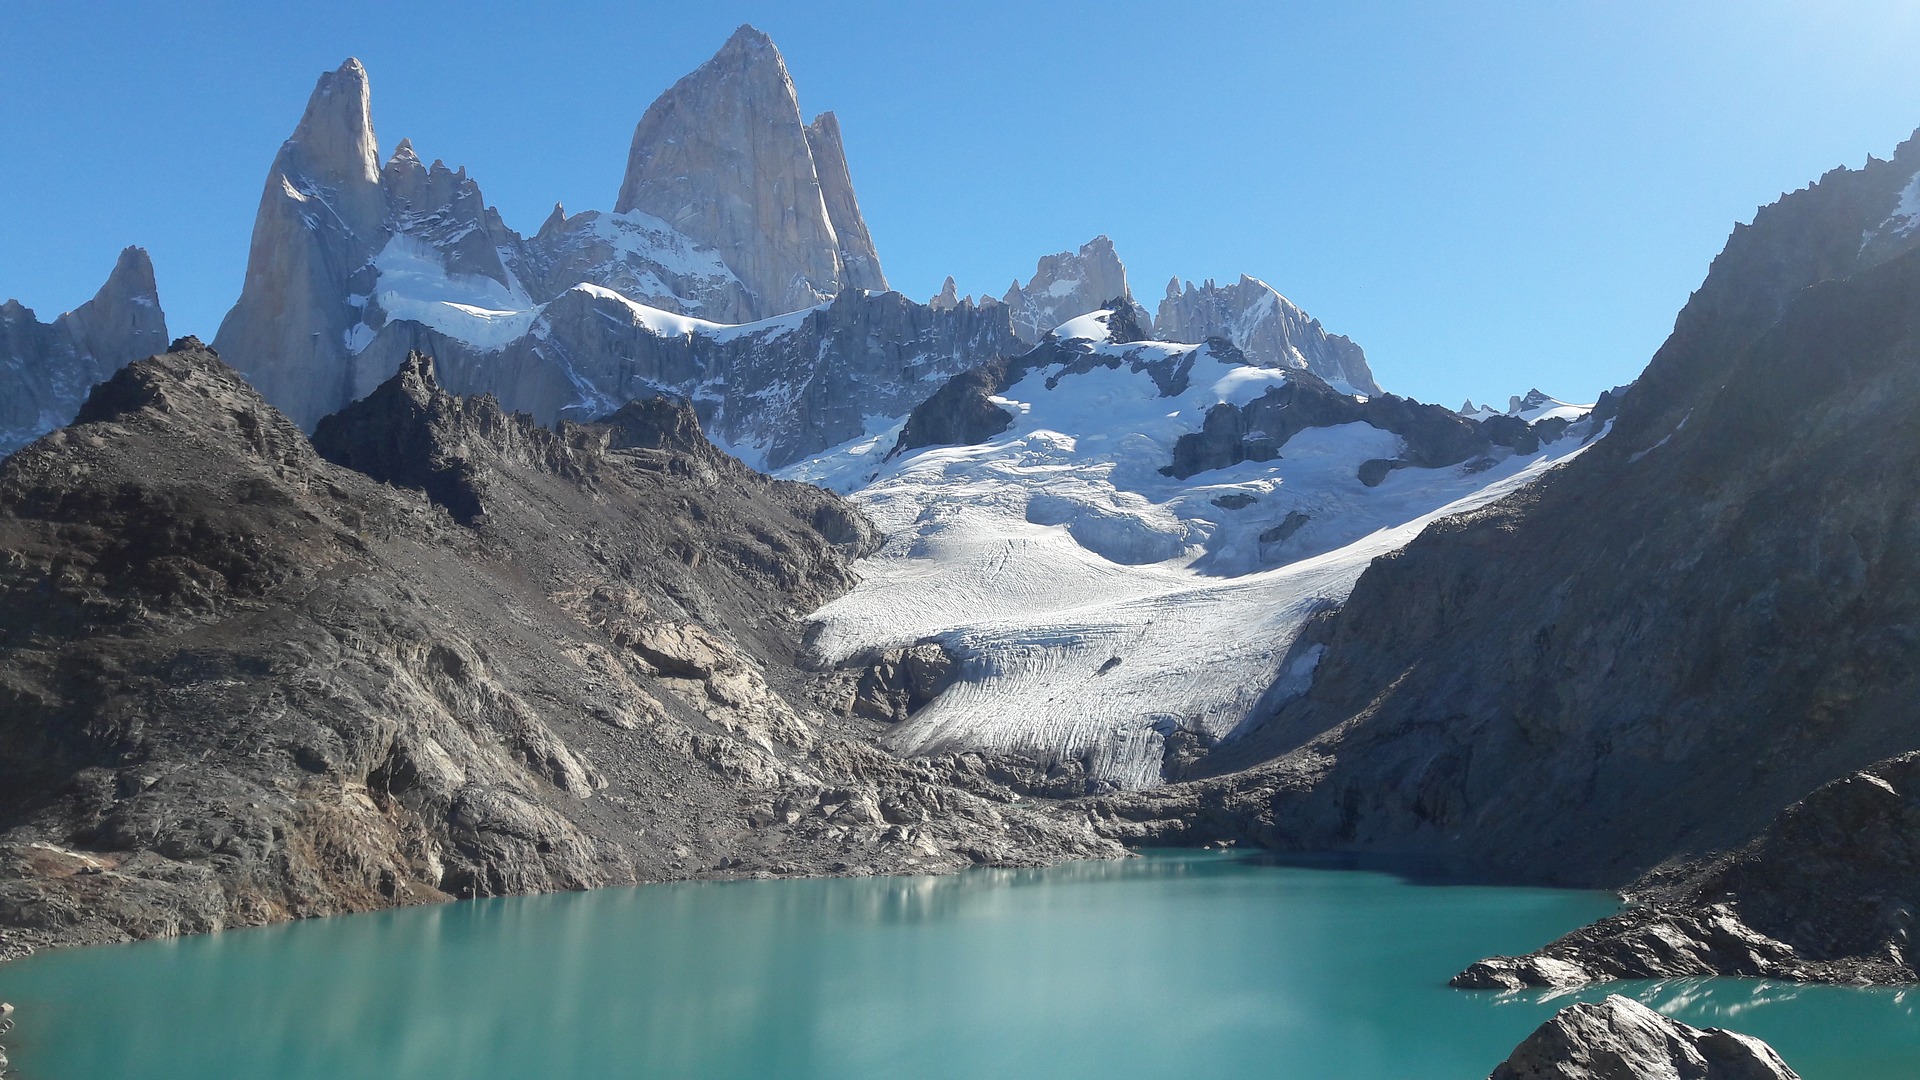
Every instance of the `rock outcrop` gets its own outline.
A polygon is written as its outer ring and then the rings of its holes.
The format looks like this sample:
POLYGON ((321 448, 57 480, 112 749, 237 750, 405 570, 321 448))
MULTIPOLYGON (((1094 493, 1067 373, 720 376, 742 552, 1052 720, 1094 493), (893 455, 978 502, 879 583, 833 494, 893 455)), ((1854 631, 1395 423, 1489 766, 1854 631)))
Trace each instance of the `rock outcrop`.
POLYGON ((91 388, 127 364, 164 349, 168 338, 150 261, 144 249, 130 247, 122 251, 108 279, 91 300, 47 323, 40 323, 32 310, 11 299, 0 305, 0 458, 71 420, 91 388))
POLYGON ((751 26, 741 26, 714 57, 676 84, 651 105, 637 126, 615 213, 637 210, 651 214, 697 242, 720 250, 749 292, 758 318, 813 306, 847 289, 885 289, 884 278, 853 194, 836 119, 824 113, 810 129, 804 122, 785 63, 770 38, 751 26))
POLYGON ((1263 281, 1243 275, 1234 285, 1218 286, 1210 279, 1198 286, 1170 281, 1154 322, 1156 336, 1167 341, 1198 343, 1215 336, 1230 340, 1252 363, 1279 368, 1306 370, 1328 382, 1368 396, 1382 393, 1368 366, 1363 350, 1348 338, 1328 333, 1323 326, 1263 281))
POLYGON ((1614 994, 1597 1003, 1578 1003, 1563 1009, 1520 1044, 1510 1057, 1493 1071, 1488 1080, 1798 1080, 1798 1076, 1770 1046, 1755 1038, 1717 1028, 1699 1029, 1664 1016, 1629 999, 1614 994))
POLYGON ((1495 957, 1475 963, 1452 981, 1457 986, 1475 988, 1561 987, 1608 980, 1720 975, 1850 983, 1909 983, 1920 979, 1911 939, 1915 914, 1920 908, 1920 752, 1892 759, 1820 788, 1781 813, 1760 836, 1728 854, 1653 879, 1633 894, 1639 906, 1570 934, 1526 957, 1495 957))
POLYGON ((0 463, 0 719, 0 956, 51 944, 149 937, 441 899, 712 875, 888 872, 1119 854, 1083 823, 1017 800, 968 758, 903 761, 872 747, 868 728, 816 708, 796 658, 802 614, 851 586, 848 559, 873 543, 857 514, 828 492, 761 477, 704 442, 683 405, 637 405, 605 423, 546 429, 489 401, 449 397, 422 359, 322 429, 326 456, 217 356, 189 338, 167 353, 129 366, 93 392, 75 422, 0 463))
POLYGON ((1407 467, 1432 468, 1455 464, 1490 453, 1496 445, 1530 454, 1565 431, 1564 423, 1554 431, 1537 433, 1523 421, 1502 415, 1474 422, 1446 408, 1388 394, 1360 397, 1341 392, 1310 371, 1294 368, 1287 380, 1244 405, 1221 403, 1208 412, 1201 430, 1182 437, 1176 445, 1172 462, 1162 471, 1182 480, 1208 470, 1225 468, 1243 461, 1272 461, 1291 437, 1306 429, 1358 422, 1400 435, 1403 449, 1398 457, 1367 462, 1361 477, 1366 486, 1377 486, 1392 469, 1407 467))

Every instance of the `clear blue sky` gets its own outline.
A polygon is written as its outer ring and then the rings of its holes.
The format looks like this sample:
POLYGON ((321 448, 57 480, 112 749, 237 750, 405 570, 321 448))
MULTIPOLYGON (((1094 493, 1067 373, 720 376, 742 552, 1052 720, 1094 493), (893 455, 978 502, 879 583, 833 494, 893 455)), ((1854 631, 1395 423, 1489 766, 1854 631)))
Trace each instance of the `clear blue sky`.
POLYGON ((1424 3, 812 3, 328 4, 85 4, 14 0, 0 38, 0 290, 48 316, 87 299, 126 243, 150 249, 172 330, 209 337, 238 292, 260 183, 320 72, 355 54, 369 67, 382 151, 408 135, 425 158, 466 165, 511 226, 531 232, 553 206, 611 208, 633 125, 651 99, 748 20, 770 33, 785 53, 806 110, 840 114, 859 195, 893 284, 923 299, 951 272, 964 292, 1001 291, 1043 254, 1111 234, 1149 308, 1168 278, 1262 276, 1332 328, 1361 342, 1387 388, 1449 405, 1541 388, 1581 400, 1637 375, 1736 220, 1834 166, 1886 155, 1920 123, 1920 5, 1907 0, 1778 2, 1424 3))

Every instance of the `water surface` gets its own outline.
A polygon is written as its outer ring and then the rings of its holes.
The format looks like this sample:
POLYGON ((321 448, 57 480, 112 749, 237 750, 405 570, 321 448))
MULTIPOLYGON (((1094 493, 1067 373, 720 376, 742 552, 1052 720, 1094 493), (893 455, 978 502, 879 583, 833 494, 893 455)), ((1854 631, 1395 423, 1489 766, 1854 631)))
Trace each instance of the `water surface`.
MULTIPOLYGON (((1445 979, 1478 956, 1526 949, 1615 908, 1611 897, 1587 892, 1417 885, 1384 874, 1279 866, 1253 857, 1185 853, 1033 871, 975 871, 953 877, 682 884, 445 905, 163 942, 58 951, 0 967, 0 995, 21 1008, 9 1048, 25 1080, 463 1078, 613 1077, 788 1078, 1350 1078, 1483 1077, 1529 1031, 1569 999, 1448 990, 1445 979)), ((1920 1028, 1903 993, 1710 980, 1631 985, 1626 991, 1694 1024, 1730 1026, 1768 1039, 1810 1080, 1869 1080, 1920 1074, 1920 1028)))

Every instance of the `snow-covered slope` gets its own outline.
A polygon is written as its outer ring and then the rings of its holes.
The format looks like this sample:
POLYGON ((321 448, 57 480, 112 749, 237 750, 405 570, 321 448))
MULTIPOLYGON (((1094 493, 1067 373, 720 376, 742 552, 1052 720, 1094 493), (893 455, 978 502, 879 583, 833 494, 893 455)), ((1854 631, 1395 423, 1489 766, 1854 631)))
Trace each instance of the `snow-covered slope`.
POLYGON ((975 445, 929 447, 888 457, 900 427, 855 440, 783 473, 851 493, 890 537, 883 551, 859 565, 862 585, 816 614, 815 648, 836 663, 879 648, 935 639, 962 659, 960 681, 889 736, 904 753, 973 747, 1028 755, 1045 763, 1078 762, 1099 782, 1135 787, 1159 782, 1169 737, 1179 730, 1211 742, 1243 722, 1269 687, 1305 679, 1311 668, 1282 673, 1281 663, 1307 616, 1342 599, 1369 560, 1408 541, 1430 519, 1497 497, 1582 448, 1585 431, 1578 428, 1529 457, 1496 446, 1445 469, 1399 468, 1370 488, 1360 478, 1362 463, 1401 457, 1401 437, 1363 421, 1308 428, 1282 443, 1277 457, 1175 479, 1164 472, 1181 437, 1199 431, 1211 409, 1247 404, 1303 375, 1253 366, 1228 344, 1111 343, 1102 311, 1063 325, 1022 374, 990 399, 1012 415, 1011 427, 975 445))

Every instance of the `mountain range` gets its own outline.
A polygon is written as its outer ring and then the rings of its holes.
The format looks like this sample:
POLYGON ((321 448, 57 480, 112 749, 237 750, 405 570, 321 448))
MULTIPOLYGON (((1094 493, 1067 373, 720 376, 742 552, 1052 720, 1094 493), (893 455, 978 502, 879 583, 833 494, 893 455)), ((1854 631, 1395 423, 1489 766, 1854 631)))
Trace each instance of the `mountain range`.
POLYGON ((426 900, 694 876, 937 870, 1119 853, 1118 843, 1240 843, 1392 860, 1462 877, 1627 888, 1646 900, 1631 918, 1461 973, 1470 987, 1733 970, 1798 978, 1912 979, 1904 922, 1920 894, 1911 836, 1915 614, 1913 461, 1920 142, 1783 198, 1736 231, 1642 378, 1586 406, 1530 390, 1504 408, 1426 405, 1382 390, 1361 351, 1258 279, 1173 281, 1149 313, 1107 236, 1047 257, 1001 296, 909 298, 889 289, 833 113, 806 118, 778 49, 745 26, 643 114, 611 210, 555 211, 531 236, 510 230, 464 170, 424 161, 409 139, 380 161, 368 73, 354 60, 324 75, 266 176, 242 292, 211 346, 168 336, 146 255, 130 247, 95 300, 46 324, 15 302, 0 308, 0 536, 14 556, 0 571, 0 765, 7 773, 0 899, 11 947, 163 934, 426 900), (1863 822, 1879 831, 1837 860, 1810 838, 1863 822), (1692 942, 1676 960, 1648 942, 1692 942))

